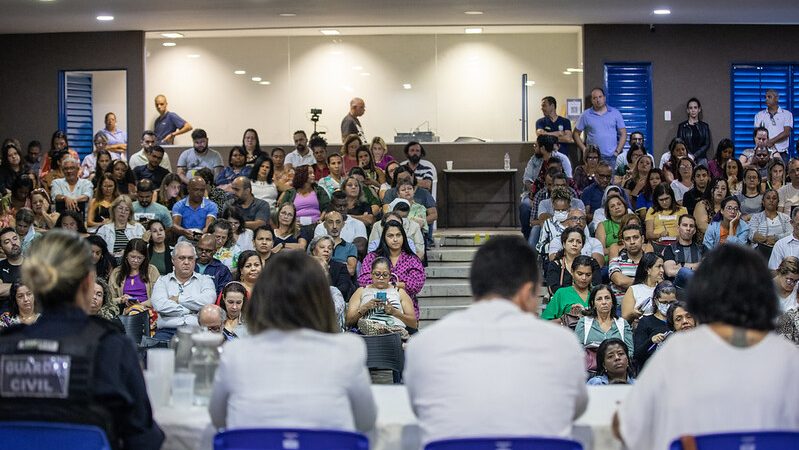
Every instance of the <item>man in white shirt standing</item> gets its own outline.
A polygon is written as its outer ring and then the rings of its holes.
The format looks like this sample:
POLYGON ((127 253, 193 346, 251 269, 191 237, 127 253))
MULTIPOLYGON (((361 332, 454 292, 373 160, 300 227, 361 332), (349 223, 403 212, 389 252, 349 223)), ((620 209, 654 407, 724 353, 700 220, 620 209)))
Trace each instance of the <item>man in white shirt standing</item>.
POLYGON ((768 131, 769 138, 767 147, 774 147, 787 164, 789 157, 788 148, 793 125, 793 117, 791 111, 779 107, 779 94, 773 89, 767 89, 765 96, 765 100, 767 105, 767 109, 762 110, 757 113, 754 118, 754 127, 765 127, 768 131))
POLYGON ((404 376, 412 407, 419 420, 422 445, 441 439, 487 436, 570 436, 573 421, 585 411, 587 400, 583 351, 569 329, 537 319, 539 274, 534 253, 521 237, 496 236, 479 249, 472 263, 469 282, 476 302, 465 311, 453 313, 421 332, 408 343, 404 376))
POLYGON ((284 166, 296 168, 307 165, 312 165, 316 163, 316 159, 308 146, 308 141, 306 133, 302 130, 298 130, 293 134, 293 138, 295 145, 295 150, 286 155, 284 162, 284 166))

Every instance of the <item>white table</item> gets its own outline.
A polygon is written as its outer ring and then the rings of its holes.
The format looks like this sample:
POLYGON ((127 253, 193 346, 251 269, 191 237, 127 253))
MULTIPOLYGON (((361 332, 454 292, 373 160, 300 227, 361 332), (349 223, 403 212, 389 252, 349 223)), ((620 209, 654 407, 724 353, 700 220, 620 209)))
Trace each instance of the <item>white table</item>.
MULTIPOLYGON (((377 450, 415 450, 419 449, 420 435, 415 416, 411 410, 405 387, 400 385, 373 385, 372 389, 378 408, 376 429, 369 433, 371 448, 377 450)), ((574 438, 582 443, 586 450, 621 450, 621 444, 613 438, 610 427, 612 415, 629 390, 629 386, 588 386, 589 396, 589 404, 585 413, 576 421, 574 429, 574 438)), ((206 407, 167 407, 154 407, 155 419, 166 435, 166 440, 161 450, 211 450, 215 431, 210 422, 210 417, 206 407)))

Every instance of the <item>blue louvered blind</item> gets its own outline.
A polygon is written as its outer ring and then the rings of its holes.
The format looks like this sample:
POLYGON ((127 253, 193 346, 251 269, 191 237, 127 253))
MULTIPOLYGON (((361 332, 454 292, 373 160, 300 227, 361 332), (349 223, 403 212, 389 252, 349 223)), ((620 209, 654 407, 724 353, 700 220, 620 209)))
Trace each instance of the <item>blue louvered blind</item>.
MULTIPOLYGON (((798 66, 784 65, 757 65, 737 64, 732 67, 732 81, 731 136, 736 148, 736 154, 740 154, 744 150, 753 147, 754 143, 752 134, 754 127, 754 117, 757 112, 766 108, 765 99, 765 92, 769 89, 775 89, 779 94, 781 107, 793 111, 794 99, 799 89, 799 78, 796 74, 798 66)), ((797 131, 794 127, 794 136, 797 131)))
MULTIPOLYGON (((647 148, 651 154, 652 132, 652 96, 651 63, 607 63, 605 67, 605 87, 607 104, 616 108, 620 111, 624 119, 628 135, 634 131, 641 131, 644 135, 647 148)), ((629 138, 625 144, 625 150, 629 148, 629 138)))
POLYGON ((797 156, 796 149, 796 145, 799 140, 799 128, 796 123, 796 117, 799 112, 799 65, 794 65, 792 68, 792 74, 791 87, 792 94, 790 97, 791 105, 790 109, 794 115, 794 126, 792 132, 792 140, 789 146, 790 155, 797 156))
POLYGON ((66 77, 65 102, 66 107, 65 114, 65 123, 70 147, 79 153, 82 158, 92 152, 93 140, 93 119, 92 96, 92 74, 71 74, 67 73, 66 77))

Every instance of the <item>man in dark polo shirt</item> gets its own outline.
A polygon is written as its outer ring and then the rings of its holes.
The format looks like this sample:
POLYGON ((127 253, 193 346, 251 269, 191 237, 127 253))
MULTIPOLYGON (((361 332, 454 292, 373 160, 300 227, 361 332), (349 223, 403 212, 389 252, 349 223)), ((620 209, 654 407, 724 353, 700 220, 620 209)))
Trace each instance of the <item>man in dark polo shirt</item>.
POLYGON ((555 98, 551 96, 547 96, 542 99, 541 104, 541 110, 544 116, 536 121, 536 135, 549 135, 557 137, 559 143, 573 143, 573 140, 570 121, 566 118, 557 115, 556 111, 557 107, 557 103, 555 98))
POLYGON ((160 187, 164 177, 169 174, 168 170, 161 166, 165 153, 164 149, 159 145, 155 145, 155 146, 144 149, 145 155, 148 161, 146 165, 137 166, 133 171, 137 181, 145 179, 152 181, 153 185, 157 187, 160 187))
POLYGON ((252 193, 251 179, 241 176, 235 179, 231 184, 231 188, 236 198, 225 205, 225 209, 232 207, 238 207, 242 213, 244 220, 244 226, 249 229, 254 230, 269 223, 270 213, 270 208, 268 203, 255 197, 252 193))

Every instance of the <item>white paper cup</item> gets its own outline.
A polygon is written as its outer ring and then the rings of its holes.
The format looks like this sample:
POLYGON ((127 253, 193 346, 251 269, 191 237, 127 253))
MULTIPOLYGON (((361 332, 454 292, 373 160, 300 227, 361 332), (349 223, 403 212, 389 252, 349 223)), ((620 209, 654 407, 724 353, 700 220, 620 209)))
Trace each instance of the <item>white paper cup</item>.
POLYGON ((153 407, 162 406, 166 405, 169 401, 170 379, 162 373, 147 370, 143 372, 147 391, 150 402, 153 407))
POLYGON ((447 170, 452 170, 453 168, 453 161, 446 161, 446 164, 447 170))
POLYGON ((170 378, 174 372, 175 362, 175 352, 171 349, 149 349, 147 352, 147 370, 156 373, 161 373, 170 378))
POLYGON ((195 374, 191 372, 177 372, 173 375, 172 382, 172 394, 171 398, 173 406, 192 406, 194 399, 194 392, 195 374))

